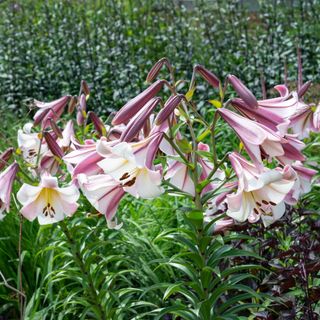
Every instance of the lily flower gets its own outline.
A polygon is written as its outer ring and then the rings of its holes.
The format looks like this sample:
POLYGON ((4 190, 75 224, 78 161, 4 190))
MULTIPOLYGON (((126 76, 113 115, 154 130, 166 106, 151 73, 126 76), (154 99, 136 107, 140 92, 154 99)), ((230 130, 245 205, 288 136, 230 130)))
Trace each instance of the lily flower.
POLYGON ((297 203, 301 195, 308 193, 311 189, 311 183, 312 179, 317 173, 317 171, 303 166, 302 162, 296 161, 291 167, 287 166, 284 171, 284 176, 288 179, 295 179, 294 185, 290 192, 286 195, 285 202, 291 205, 293 205, 297 203))
POLYGON ((122 225, 117 225, 115 221, 113 220, 117 210, 120 201, 125 193, 120 183, 115 180, 110 176, 105 174, 94 175, 89 177, 83 174, 78 174, 77 179, 81 189, 84 194, 93 207, 100 213, 105 215, 109 228, 115 229, 119 229, 122 225))
MULTIPOLYGON (((76 149, 67 154, 63 158, 64 162, 66 162, 68 170, 72 175, 75 178, 78 174, 83 173, 87 175, 95 175, 104 171, 98 166, 98 162, 104 158, 97 152, 97 143, 92 140, 86 140, 84 144, 80 144, 74 139, 72 139, 72 143, 76 149)), ((103 136, 100 141, 107 141, 103 136)))
POLYGON ((253 162, 257 164, 261 163, 262 161, 260 148, 262 148, 265 154, 271 157, 280 156, 284 155, 282 144, 288 142, 278 134, 267 127, 263 125, 241 116, 229 110, 223 108, 218 110, 223 119, 230 125, 237 134, 243 143, 245 148, 253 162))
POLYGON ((121 142, 104 150, 98 144, 97 151, 106 158, 97 163, 103 170, 107 174, 120 183, 126 192, 128 192, 134 196, 149 199, 154 198, 163 193, 163 189, 161 187, 161 172, 153 170, 153 160, 162 139, 162 134, 154 134, 154 135, 143 140, 137 143, 133 143, 121 142))
POLYGON ((67 216, 72 216, 78 207, 77 201, 80 194, 75 185, 71 185, 67 187, 59 188, 57 178, 44 173, 41 178, 41 182, 38 186, 34 186, 24 183, 17 194, 17 199, 23 206, 20 211, 23 216, 32 222, 37 217, 40 224, 51 224, 63 220, 67 216))
POLYGON ((28 123, 24 125, 23 130, 19 129, 18 132, 18 136, 17 138, 18 142, 18 146, 21 151, 24 159, 28 164, 34 166, 36 163, 38 156, 39 151, 40 149, 40 153, 39 157, 45 153, 48 149, 44 139, 41 139, 41 134, 39 133, 31 133, 32 123, 28 123))
POLYGON ((39 109, 34 116, 34 126, 39 125, 37 124, 41 123, 42 130, 50 126, 50 119, 57 121, 61 116, 65 107, 69 101, 70 100, 70 96, 64 96, 61 98, 48 103, 35 100, 34 102, 35 106, 39 108, 39 109))
POLYGON ((8 214, 10 207, 11 193, 14 180, 15 180, 17 172, 19 168, 18 164, 15 162, 12 164, 0 174, 0 221, 4 216, 3 213, 5 209, 8 214))
POLYGON ((232 165, 239 180, 237 192, 226 196, 228 207, 227 215, 240 222, 243 222, 247 220, 252 223, 257 221, 261 218, 265 226, 269 225, 281 218, 285 211, 284 199, 293 187, 295 181, 288 179, 290 180, 284 178, 284 173, 279 170, 271 170, 266 168, 262 171, 254 165, 238 154, 234 152, 229 157, 232 165))
POLYGON ((315 132, 319 132, 320 130, 320 103, 317 107, 313 105, 305 105, 305 108, 301 109, 301 110, 290 118, 290 122, 291 122, 290 126, 292 129, 293 133, 297 134, 299 139, 303 139, 309 136, 309 135, 311 131, 315 132))

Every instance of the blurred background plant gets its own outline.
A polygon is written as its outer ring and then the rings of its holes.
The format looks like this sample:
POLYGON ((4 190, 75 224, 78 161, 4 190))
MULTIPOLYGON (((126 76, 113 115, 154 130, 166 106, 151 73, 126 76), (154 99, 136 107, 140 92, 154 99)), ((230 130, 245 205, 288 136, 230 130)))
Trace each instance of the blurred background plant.
MULTIPOLYGON (((175 66, 180 77, 189 78, 191 74, 181 74, 180 70, 192 70, 192 64, 201 63, 221 77, 233 72, 258 96, 262 96, 261 81, 267 78, 266 87, 268 91, 275 85, 286 81, 295 87, 297 46, 301 46, 305 80, 312 79, 315 83, 308 98, 317 103, 320 61, 319 28, 320 3, 316 0, 268 1, 158 1, 154 0, 90 1, 41 1, 25 0, 21 1, 0 1, 0 115, 2 120, 0 132, 0 149, 16 145, 16 129, 21 126, 12 113, 23 117, 30 98, 50 101, 64 94, 77 92, 79 79, 86 79, 92 88, 90 108, 106 116, 121 106, 145 87, 143 80, 152 64, 161 57, 168 56, 175 66)), ((79 214, 69 225, 71 235, 81 240, 81 247, 73 247, 61 229, 54 226, 41 228, 35 223, 23 222, 22 263, 22 288, 27 298, 26 319, 72 319, 80 314, 83 319, 99 318, 99 306, 89 305, 86 296, 90 291, 90 282, 99 290, 99 296, 107 310, 106 319, 152 319, 157 317, 151 311, 157 309, 163 320, 188 316, 179 309, 188 299, 180 287, 174 285, 190 281, 184 271, 167 265, 170 256, 188 253, 187 241, 178 248, 176 240, 162 241, 160 236, 184 224, 182 214, 176 209, 184 204, 164 197, 143 205, 139 200, 124 202, 119 211, 126 227, 120 232, 106 229, 103 216, 98 220, 79 214), (79 252, 92 281, 84 281, 80 276, 81 267, 75 264, 71 257, 79 252)), ((259 308, 255 305, 248 309, 252 319, 316 319, 320 314, 319 207, 319 184, 287 216, 286 223, 275 225, 267 231, 259 227, 249 231, 245 227, 238 231, 231 246, 258 254, 268 259, 262 265, 273 272, 251 268, 250 273, 257 278, 245 279, 256 292, 270 293, 281 299, 259 308)), ((6 281, 15 288, 19 288, 18 258, 19 216, 12 205, 12 212, 0 225, 0 268, 6 281)), ((19 316, 18 296, 0 278, 0 318, 16 320, 19 316)), ((320 137, 315 135, 310 138, 306 152, 309 160, 319 164, 320 137)), ((221 154, 235 146, 235 141, 221 127, 221 154)), ((255 262, 244 257, 226 258, 231 264, 255 262)), ((201 94, 209 99, 205 85, 201 94)), ((225 319, 242 319, 231 314, 225 319)), ((81 211, 86 212, 89 207, 84 204, 81 211)), ((227 266, 224 261, 220 268, 227 266)))

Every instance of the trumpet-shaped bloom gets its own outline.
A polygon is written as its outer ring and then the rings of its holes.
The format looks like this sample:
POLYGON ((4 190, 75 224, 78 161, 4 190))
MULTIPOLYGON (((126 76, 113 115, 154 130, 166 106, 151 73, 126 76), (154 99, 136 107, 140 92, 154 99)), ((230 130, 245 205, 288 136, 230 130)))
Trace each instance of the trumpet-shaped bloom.
POLYGON ((294 179, 295 181, 293 187, 286 197, 285 202, 292 205, 296 204, 298 201, 300 196, 307 193, 311 190, 311 184, 312 178, 316 175, 317 171, 309 168, 304 167, 302 163, 297 161, 291 167, 287 166, 284 171, 284 177, 287 179, 294 179))
POLYGON ((32 221, 37 217, 40 224, 51 224, 63 220, 65 216, 72 216, 78 207, 77 201, 80 195, 78 190, 75 185, 59 188, 57 178, 45 174, 41 176, 41 181, 38 186, 34 186, 27 184, 23 184, 17 194, 17 199, 23 206, 20 211, 24 217, 31 221, 32 221))
POLYGON ((13 163, 5 170, 0 174, 0 220, 4 217, 3 212, 5 209, 8 213, 9 212, 11 196, 12 186, 16 176, 19 167, 17 163, 13 163))
POLYGON ((237 192, 226 196, 228 207, 227 215, 236 220, 242 222, 248 219, 251 222, 256 222, 261 218, 266 227, 275 221, 281 218, 285 211, 285 205, 283 201, 294 185, 294 180, 289 180, 284 178, 284 174, 279 170, 271 170, 266 168, 261 172, 259 168, 258 168, 236 153, 232 153, 230 156, 230 160, 239 180, 237 192))
POLYGON ((261 152, 260 148, 262 148, 265 154, 271 157, 280 156, 284 155, 284 151, 281 143, 287 143, 287 141, 278 134, 267 127, 261 124, 255 122, 249 119, 247 119, 229 110, 225 109, 219 109, 219 112, 225 121, 232 127, 239 137, 243 143, 245 148, 253 162, 257 164, 261 163, 261 152))
POLYGON ((118 205, 121 199, 125 193, 120 183, 113 179, 111 176, 104 174, 95 175, 90 177, 80 173, 77 177, 81 189, 84 194, 93 207, 100 213, 105 215, 109 228, 114 228, 118 229, 122 225, 117 225, 113 220, 117 210, 118 205))
POLYGON ((106 157, 98 163, 105 173, 109 175, 121 184, 125 191, 135 196, 148 199, 156 197, 163 193, 163 189, 161 187, 161 172, 152 170, 152 160, 160 142, 155 136, 157 144, 150 149, 154 141, 152 140, 135 143, 130 144, 126 142, 121 142, 109 148, 108 152, 103 152, 102 155, 106 157))
POLYGON ((311 131, 315 132, 319 132, 320 130, 320 103, 317 107, 315 106, 307 105, 296 114, 291 117, 290 119, 291 123, 290 126, 292 129, 293 133, 297 134, 298 138, 301 139, 308 137, 311 131))
POLYGON ((43 154, 48 150, 47 146, 45 142, 41 140, 41 135, 38 133, 31 133, 32 123, 28 123, 24 125, 23 130, 19 129, 18 132, 18 138, 17 136, 18 144, 19 148, 22 152, 23 157, 26 162, 31 165, 35 165, 38 157, 39 149, 40 153, 39 157, 43 154), (40 147, 41 144, 41 149, 40 147))

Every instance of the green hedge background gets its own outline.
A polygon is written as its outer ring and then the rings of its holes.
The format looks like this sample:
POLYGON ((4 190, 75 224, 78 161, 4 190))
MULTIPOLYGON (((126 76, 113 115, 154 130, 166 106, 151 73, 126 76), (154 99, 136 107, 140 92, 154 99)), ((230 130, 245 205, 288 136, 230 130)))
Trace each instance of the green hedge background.
POLYGON ((297 47, 301 46, 305 80, 312 79, 319 82, 320 48, 320 25, 318 21, 320 14, 320 1, 314 0, 224 1, 135 0, 110 0, 106 1, 68 0, 59 1, 21 0, 19 1, 2 1, 0 7, 0 108, 22 113, 27 100, 31 98, 47 100, 56 98, 65 93, 76 94, 81 79, 86 79, 93 88, 93 104, 96 111, 105 112, 116 109, 142 89, 147 72, 154 62, 166 55, 179 70, 187 70, 191 73, 193 64, 199 63, 204 65, 220 76, 230 73, 239 75, 258 96, 261 91, 260 82, 262 74, 267 80, 267 89, 284 81, 284 65, 288 65, 288 77, 292 82, 296 77, 296 65, 297 47))

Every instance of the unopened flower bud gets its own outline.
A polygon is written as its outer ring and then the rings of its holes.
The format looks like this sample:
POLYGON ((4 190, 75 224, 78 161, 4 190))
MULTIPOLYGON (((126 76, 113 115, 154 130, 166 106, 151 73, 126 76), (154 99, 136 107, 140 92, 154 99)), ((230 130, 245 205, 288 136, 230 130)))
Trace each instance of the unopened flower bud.
POLYGON ((105 126, 102 121, 94 112, 90 111, 89 113, 88 111, 88 116, 91 120, 94 126, 96 131, 97 131, 100 136, 106 136, 106 130, 105 126))
POLYGON ((81 92, 83 92, 86 97, 90 95, 90 90, 88 85, 86 81, 84 80, 82 80, 81 83, 81 92))
POLYGON ((52 153, 52 154, 61 159, 63 156, 64 155, 62 150, 59 145, 58 145, 56 141, 49 132, 44 132, 44 137, 46 142, 48 146, 48 147, 52 153))
POLYGON ((162 98, 154 98, 148 102, 139 112, 135 117, 131 119, 126 128, 123 132, 120 138, 121 141, 125 141, 128 142, 132 140, 138 133, 141 130, 155 108, 160 102, 162 98))
POLYGON ((86 118, 86 97, 83 93, 80 97, 80 100, 77 112, 77 123, 79 126, 83 125, 86 118))
POLYGON ((217 76, 213 74, 213 73, 202 66, 200 65, 196 65, 194 68, 194 72, 196 72, 205 80, 211 85, 216 88, 219 88, 220 82, 220 81, 217 76))
POLYGON ((50 125, 53 131, 57 137, 62 138, 63 138, 62 132, 58 126, 57 126, 56 122, 52 119, 50 119, 50 125))
POLYGON ((312 83, 312 81, 310 80, 308 81, 302 85, 298 91, 298 97, 300 98, 304 96, 307 91, 310 87, 312 83))
POLYGON ((229 75, 228 78, 228 80, 235 90, 246 104, 250 107, 252 108, 256 108, 258 107, 258 103, 257 100, 250 90, 235 76, 233 75, 229 75))
POLYGON ((69 102, 68 107, 68 113, 71 114, 72 114, 76 106, 77 102, 77 97, 73 96, 72 96, 69 102))
POLYGON ((169 72, 172 72, 172 67, 168 59, 167 58, 163 58, 161 59, 155 63, 149 72, 147 76, 146 81, 150 83, 151 82, 154 80, 163 66, 164 65, 168 68, 169 72))
POLYGON ((11 147, 7 149, 0 155, 0 170, 2 170, 7 164, 11 157, 13 153, 13 150, 15 150, 11 147))
POLYGON ((166 102, 163 109, 159 112, 157 116, 155 121, 156 125, 159 125, 165 121, 172 113, 175 109, 185 97, 181 94, 173 96, 171 96, 166 102))
POLYGON ((165 82, 165 80, 158 80, 137 96, 125 104, 116 114, 112 122, 113 125, 116 125, 127 122, 130 119, 149 101, 161 90, 165 82))

